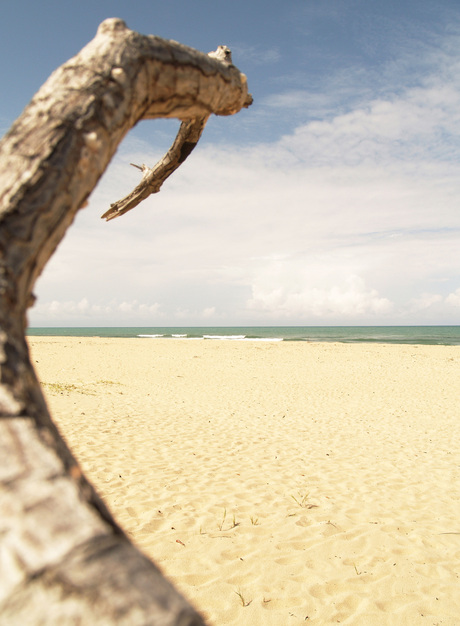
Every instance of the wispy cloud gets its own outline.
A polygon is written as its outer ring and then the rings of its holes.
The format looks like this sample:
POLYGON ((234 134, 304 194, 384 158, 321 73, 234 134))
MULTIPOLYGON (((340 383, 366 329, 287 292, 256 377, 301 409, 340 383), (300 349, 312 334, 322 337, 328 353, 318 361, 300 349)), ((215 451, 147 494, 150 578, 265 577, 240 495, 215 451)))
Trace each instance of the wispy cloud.
POLYGON ((132 301, 122 301, 112 300, 108 302, 92 302, 85 297, 78 301, 72 300, 53 300, 46 302, 39 302, 36 306, 34 314, 37 319, 51 323, 54 321, 60 322, 63 318, 75 322, 79 321, 82 323, 89 321, 96 322, 101 321, 105 323, 109 320, 120 323, 134 317, 139 321, 149 321, 162 318, 160 308, 157 303, 151 304, 141 303, 136 300, 132 301))
POLYGON ((268 47, 264 48, 254 45, 249 45, 242 43, 237 43, 232 46, 232 55, 233 59, 239 66, 243 67, 266 65, 270 65, 279 61, 281 57, 280 51, 278 47, 268 47))
POLYGON ((31 315, 32 321, 106 320, 154 323, 194 322, 341 323, 439 323, 457 321, 460 298, 460 215, 457 207, 460 194, 459 134, 460 110, 460 55, 449 40, 444 48, 434 52, 427 71, 406 87, 370 95, 362 88, 358 101, 337 111, 327 106, 335 97, 328 92, 311 94, 305 89, 284 91, 266 101, 266 106, 300 113, 309 104, 319 112, 323 106, 327 116, 300 122, 277 140, 240 148, 203 143, 159 193, 122 219, 106 224, 98 219, 107 206, 136 184, 139 175, 128 165, 129 161, 154 163, 158 155, 138 139, 127 140, 91 200, 89 208, 82 212, 38 286, 39 303, 31 315))

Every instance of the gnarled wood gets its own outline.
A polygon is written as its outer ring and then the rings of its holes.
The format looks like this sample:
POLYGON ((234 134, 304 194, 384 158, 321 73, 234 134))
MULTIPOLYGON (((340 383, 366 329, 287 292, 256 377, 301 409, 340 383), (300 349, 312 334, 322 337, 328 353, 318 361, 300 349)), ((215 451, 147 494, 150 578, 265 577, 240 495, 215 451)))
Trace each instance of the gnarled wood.
MULTIPOLYGON (((231 115, 250 103, 245 77, 232 64, 172 42, 131 32, 120 19, 103 21, 94 39, 76 56, 53 73, 0 143, 0 625, 48 624, 146 624, 188 626, 204 624, 200 616, 163 577, 159 570, 132 545, 85 477, 52 422, 29 356, 25 339, 26 309, 33 301, 32 291, 34 282, 99 179, 127 131, 141 119, 176 117, 183 121, 179 137, 155 173, 168 174, 188 152, 186 133, 194 142, 210 114, 231 115)), ((142 180, 151 191, 156 185, 148 171, 142 180)), ((130 210, 127 203, 116 214, 130 210)))
MULTIPOLYGON (((143 172, 141 181, 132 192, 122 199, 110 205, 110 209, 103 214, 102 218, 108 221, 122 215, 136 206, 150 195, 159 192, 164 181, 181 165, 194 149, 200 138, 209 116, 206 116, 182 123, 172 147, 152 169, 145 165, 140 166, 132 164, 143 172)), ((211 52, 207 55, 218 60, 227 65, 232 65, 231 50, 226 46, 220 45, 215 52, 211 52)), ((248 107, 252 102, 252 98, 249 94, 243 106, 248 107)))
POLYGON ((185 160, 195 147, 203 131, 208 117, 200 118, 182 123, 173 145, 160 161, 152 168, 150 168, 144 164, 141 166, 133 165, 142 171, 142 177, 141 181, 130 194, 121 200, 111 204, 110 209, 103 214, 102 218, 108 221, 125 213, 134 208, 151 194, 159 192, 162 184, 185 160))

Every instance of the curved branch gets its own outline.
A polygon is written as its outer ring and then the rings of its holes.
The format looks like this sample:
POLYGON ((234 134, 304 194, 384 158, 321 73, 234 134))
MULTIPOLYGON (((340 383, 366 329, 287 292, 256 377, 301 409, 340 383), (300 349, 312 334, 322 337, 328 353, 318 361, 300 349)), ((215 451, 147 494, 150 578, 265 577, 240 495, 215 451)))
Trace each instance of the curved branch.
MULTIPOLYGON (((130 194, 118 201, 111 204, 110 209, 100 216, 108 221, 125 213, 134 208, 151 194, 159 192, 163 183, 186 159, 197 145, 209 116, 206 116, 182 123, 172 146, 160 161, 152 169, 145 165, 139 166, 132 164, 143 172, 141 181, 130 194)), ((232 65, 231 51, 227 46, 219 45, 216 51, 210 52, 208 56, 216 59, 228 66, 232 65)), ((249 94, 243 106, 248 107, 252 102, 252 98, 249 94)))
MULTIPOLYGON (((157 190, 160 178, 168 176, 197 140, 209 114, 230 115, 251 104, 245 77, 230 62, 224 46, 220 54, 208 56, 174 42, 131 32, 122 20, 112 19, 102 23, 95 38, 80 53, 53 73, 0 143, 0 625, 89 623, 94 624, 159 624, 167 626, 197 626, 204 621, 150 562, 132 545, 83 474, 52 421, 30 359, 24 335, 27 308, 33 302, 32 285, 104 171, 126 132, 140 120, 175 116, 183 122, 176 142, 157 167, 143 173, 147 188, 157 190)), ((116 208, 119 215, 133 207, 132 199, 116 208)))
POLYGON ((142 201, 152 194, 159 192, 163 183, 186 159, 195 147, 203 131, 208 117, 195 119, 197 120, 182 122, 178 133, 172 146, 160 161, 152 169, 145 165, 139 166, 133 165, 143 172, 141 181, 129 195, 122 199, 116 202, 111 204, 110 209, 100 216, 108 221, 122 215, 138 205, 142 201))

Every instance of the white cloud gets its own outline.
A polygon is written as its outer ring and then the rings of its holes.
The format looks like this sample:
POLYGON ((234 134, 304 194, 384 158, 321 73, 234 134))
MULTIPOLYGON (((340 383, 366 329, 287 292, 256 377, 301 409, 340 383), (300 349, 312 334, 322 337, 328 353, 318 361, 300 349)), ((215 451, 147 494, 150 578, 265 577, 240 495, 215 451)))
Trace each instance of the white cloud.
POLYGON ((423 293, 417 298, 411 300, 410 305, 410 310, 413 312, 417 312, 422 311, 428 309, 437 304, 443 301, 443 297, 438 294, 427 293, 423 293))
POLYGON ((452 306, 456 307, 460 307, 460 289, 459 287, 456 291, 449 294, 446 299, 446 303, 452 306))
POLYGON ((290 150, 294 150, 302 161, 314 165, 347 165, 354 166, 372 163, 382 165, 390 162, 405 163, 405 167, 413 169, 414 163, 422 164, 432 157, 450 159, 458 152, 458 143, 452 145, 452 140, 459 138, 460 106, 460 88, 455 84, 436 83, 428 88, 417 88, 390 99, 371 101, 347 113, 339 115, 328 121, 315 121, 299 127, 292 136, 288 136, 280 143, 290 150))
MULTIPOLYGON (((133 188, 140 178, 129 162, 154 163, 160 156, 140 141, 128 139, 59 250, 38 286, 38 303, 30 315, 34 324, 70 320, 159 324, 220 319, 225 324, 265 321, 343 321, 420 323, 453 320, 460 296, 451 286, 460 282, 459 234, 460 167, 459 162, 460 78, 454 62, 449 67, 418 81, 418 86, 363 101, 346 113, 338 113, 323 120, 303 124, 274 143, 239 148, 207 145, 205 131, 202 143, 161 191, 126 216, 107 224, 98 219, 107 206, 133 188)), ((299 90, 290 96, 293 109, 301 107, 305 92, 299 90)))
POLYGON ((247 302, 248 309, 265 317, 298 323, 303 320, 316 323, 320 320, 328 321, 342 319, 356 322, 366 318, 384 316, 392 311, 393 305, 389 299, 380 296, 376 289, 368 288, 362 278, 356 275, 340 276, 343 272, 326 271, 321 267, 310 266, 303 269, 291 261, 275 260, 257 275, 252 286, 252 298, 247 302))
POLYGON ((72 300, 60 301, 56 300, 48 301, 39 301, 34 308, 33 317, 37 325, 67 324, 71 325, 79 323, 86 325, 90 323, 105 325, 112 321, 114 326, 130 320, 134 320, 139 323, 144 322, 152 323, 161 321, 162 317, 160 304, 143 304, 136 301, 127 301, 119 302, 112 300, 106 304, 92 302, 85 297, 79 301, 72 300))
POLYGON ((207 307, 202 311, 203 318, 211 318, 215 316, 216 312, 216 308, 214 307, 207 307))

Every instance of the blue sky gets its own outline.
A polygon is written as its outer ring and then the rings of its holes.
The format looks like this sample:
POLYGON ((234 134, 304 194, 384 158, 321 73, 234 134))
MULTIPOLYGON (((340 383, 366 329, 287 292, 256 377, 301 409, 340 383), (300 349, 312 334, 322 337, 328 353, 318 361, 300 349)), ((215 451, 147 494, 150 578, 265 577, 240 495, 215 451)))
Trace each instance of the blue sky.
POLYGON ((204 0, 66 2, 5 0, 0 7, 1 82, 0 127, 4 133, 51 72, 90 41, 104 17, 122 17, 133 30, 176 40, 208 53, 222 43, 231 47, 235 64, 246 74, 255 105, 232 117, 211 118, 196 151, 159 193, 128 214, 107 224, 99 218, 109 204, 127 193, 138 181, 138 173, 129 162, 153 164, 170 144, 179 125, 174 120, 141 122, 126 138, 84 210, 79 215, 36 285, 38 301, 29 316, 31 326, 80 325, 201 325, 458 324, 460 320, 460 6, 458 1, 305 0, 212 2, 204 0))

